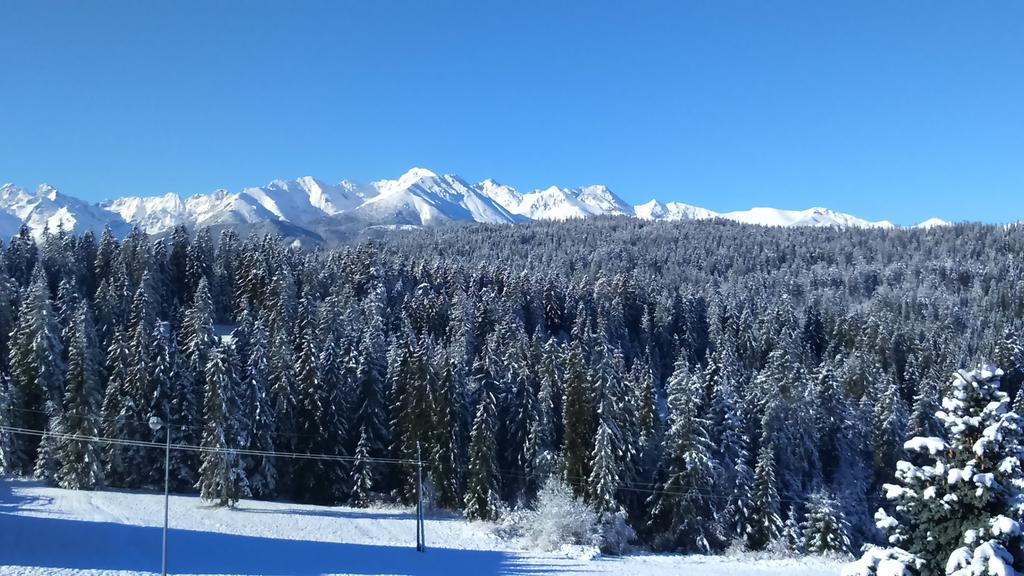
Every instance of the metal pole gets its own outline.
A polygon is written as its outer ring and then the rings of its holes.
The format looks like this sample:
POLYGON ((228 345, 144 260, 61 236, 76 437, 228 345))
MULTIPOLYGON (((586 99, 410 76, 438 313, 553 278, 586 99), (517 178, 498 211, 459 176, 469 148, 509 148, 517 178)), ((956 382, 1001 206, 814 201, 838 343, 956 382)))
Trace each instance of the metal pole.
POLYGON ((167 549, 169 494, 169 465, 170 443, 170 426, 168 422, 165 426, 166 439, 165 456, 165 503, 162 550, 162 576, 167 576, 167 549))
POLYGON ((417 440, 417 516, 416 520, 417 528, 417 551, 422 552, 425 550, 423 527, 422 481, 422 465, 420 444, 417 440))

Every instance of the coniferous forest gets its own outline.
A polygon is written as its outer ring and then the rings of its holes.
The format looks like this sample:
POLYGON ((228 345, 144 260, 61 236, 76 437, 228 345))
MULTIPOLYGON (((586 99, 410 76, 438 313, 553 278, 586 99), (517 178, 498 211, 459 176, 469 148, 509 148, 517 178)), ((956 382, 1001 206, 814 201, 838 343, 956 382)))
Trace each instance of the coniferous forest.
POLYGON ((601 514, 616 514, 634 529, 641 544, 656 550, 718 552, 735 543, 757 551, 780 541, 809 552, 856 552, 863 544, 884 541, 874 511, 889 507, 882 488, 898 479, 897 461, 916 458, 904 445, 911 437, 949 438, 949 426, 936 416, 943 396, 956 392, 955 371, 987 362, 1002 368, 1001 388, 1020 410, 1024 360, 1020 339, 1024 309, 1024 228, 966 224, 922 230, 768 228, 717 221, 652 223, 622 217, 578 221, 394 231, 337 248, 303 248, 277 237, 178 228, 165 237, 49 233, 37 243, 25 230, 0 249, 0 431, 0 469, 75 489, 163 487, 164 454, 148 442, 209 448, 171 451, 171 486, 228 506, 242 497, 363 506, 375 501, 415 501, 418 448, 432 506, 487 520, 532 503, 548 477, 557 477, 601 514), (266 452, 339 455, 345 459, 284 458, 266 452), (74 436, 128 440, 115 444, 78 440, 74 436), (152 415, 170 425, 150 429, 152 415))

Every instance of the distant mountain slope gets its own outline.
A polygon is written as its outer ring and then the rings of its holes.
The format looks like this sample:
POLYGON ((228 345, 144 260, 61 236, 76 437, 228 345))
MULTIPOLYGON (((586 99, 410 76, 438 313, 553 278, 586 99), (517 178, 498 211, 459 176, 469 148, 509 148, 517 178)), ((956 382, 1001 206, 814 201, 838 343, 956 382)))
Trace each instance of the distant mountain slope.
MULTIPOLYGON (((472 185, 455 175, 440 175, 423 168, 413 168, 398 178, 381 180, 364 185, 346 180, 333 185, 308 176, 292 180, 275 180, 264 186, 235 191, 221 190, 183 198, 175 193, 149 197, 124 197, 91 205, 44 184, 31 193, 9 183, 0 187, 0 236, 10 238, 25 224, 37 238, 46 230, 87 231, 99 232, 107 225, 120 236, 136 226, 151 234, 165 233, 176 225, 234 227, 240 230, 281 229, 305 231, 298 236, 313 238, 324 232, 330 237, 351 235, 355 231, 372 228, 378 231, 411 226, 437 226, 457 222, 508 224, 531 220, 563 220, 605 215, 629 216, 648 220, 675 221, 722 218, 743 223, 770 226, 823 226, 880 228, 895 228, 889 221, 874 222, 824 208, 792 210, 758 207, 743 211, 721 213, 688 204, 653 200, 632 207, 604 185, 594 185, 572 188, 554 186, 524 193, 490 179, 472 185)), ((916 226, 920 228, 949 224, 934 217, 916 226)))

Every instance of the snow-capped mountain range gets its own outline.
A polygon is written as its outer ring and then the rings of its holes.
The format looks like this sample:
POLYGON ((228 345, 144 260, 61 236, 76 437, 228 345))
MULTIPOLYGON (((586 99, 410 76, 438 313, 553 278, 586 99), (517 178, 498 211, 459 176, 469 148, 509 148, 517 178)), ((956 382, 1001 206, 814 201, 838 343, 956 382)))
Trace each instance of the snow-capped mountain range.
MULTIPOLYGON (((9 183, 0 187, 0 234, 6 239, 17 233, 24 223, 38 238, 45 230, 100 231, 107 225, 117 234, 124 234, 135 225, 154 235, 182 224, 192 227, 227 225, 283 224, 311 231, 335 219, 356 227, 383 227, 434 226, 454 222, 514 223, 532 220, 563 220, 601 215, 629 216, 647 220, 676 221, 722 218, 743 223, 771 226, 825 226, 875 228, 895 228, 889 221, 874 222, 822 208, 791 210, 757 207, 743 211, 721 213, 682 203, 653 200, 632 207, 603 185, 574 188, 553 187, 524 193, 490 179, 472 185, 454 174, 439 175, 422 168, 413 168, 397 179, 377 181, 364 185, 346 180, 332 185, 308 176, 288 181, 275 180, 267 185, 233 192, 222 190, 183 198, 172 193, 161 196, 127 197, 91 204, 61 193, 45 184, 30 193, 9 183)), ((921 229, 949 224, 934 217, 918 225, 921 229)))

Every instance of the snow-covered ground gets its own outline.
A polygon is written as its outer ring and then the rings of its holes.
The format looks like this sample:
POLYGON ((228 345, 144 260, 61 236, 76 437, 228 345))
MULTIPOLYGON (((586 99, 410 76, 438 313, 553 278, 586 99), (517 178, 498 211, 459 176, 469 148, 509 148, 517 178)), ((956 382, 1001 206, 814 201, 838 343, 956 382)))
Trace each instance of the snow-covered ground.
MULTIPOLYGON (((233 510, 207 507, 194 496, 171 496, 168 572, 173 574, 254 575, 340 574, 453 575, 632 574, 653 576, 691 574, 711 576, 740 575, 814 576, 839 574, 839 564, 816 559, 740 561, 721 557, 654 555, 585 559, 568 554, 534 552, 494 536, 491 525, 465 522, 457 517, 429 516, 426 522, 427 553, 415 552, 415 524, 411 510, 396 508, 356 509, 244 500, 233 510)), ((25 480, 0 479, 0 575, 134 575, 159 573, 163 498, 160 494, 111 491, 83 492, 61 490, 25 480)))

